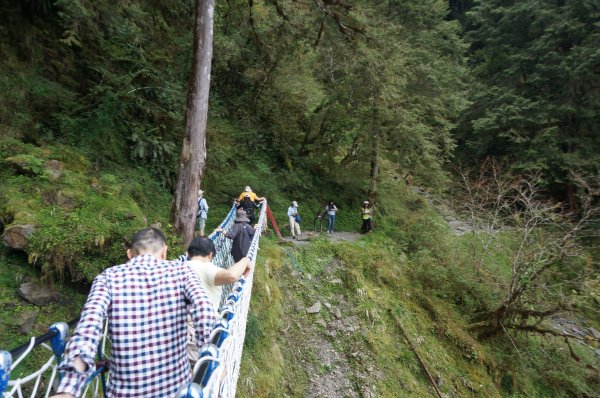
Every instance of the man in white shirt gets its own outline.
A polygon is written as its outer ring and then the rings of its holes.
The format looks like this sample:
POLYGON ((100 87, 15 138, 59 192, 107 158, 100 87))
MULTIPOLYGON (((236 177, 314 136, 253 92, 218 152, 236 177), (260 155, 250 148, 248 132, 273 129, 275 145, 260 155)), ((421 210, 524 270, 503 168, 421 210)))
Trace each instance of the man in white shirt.
POLYGON ((216 254, 215 246, 211 239, 200 237, 196 237, 191 242, 187 252, 190 259, 186 263, 198 276, 210 300, 212 301, 216 311, 218 311, 221 297, 222 286, 234 283, 243 275, 247 275, 250 271, 250 262, 248 258, 244 257, 239 261, 227 269, 220 268, 212 263, 212 260, 216 254))
MULTIPOLYGON (((215 244, 210 239, 203 237, 196 237, 191 242, 187 252, 190 259, 186 263, 198 276, 203 287, 208 297, 213 304, 216 314, 219 314, 219 309, 222 291, 222 286, 234 283, 243 275, 247 275, 251 269, 251 265, 248 257, 244 257, 239 261, 227 269, 220 268, 212 263, 212 260, 216 254, 215 244)), ((188 321, 188 359, 193 363, 199 359, 195 337, 195 331, 192 324, 188 321)))

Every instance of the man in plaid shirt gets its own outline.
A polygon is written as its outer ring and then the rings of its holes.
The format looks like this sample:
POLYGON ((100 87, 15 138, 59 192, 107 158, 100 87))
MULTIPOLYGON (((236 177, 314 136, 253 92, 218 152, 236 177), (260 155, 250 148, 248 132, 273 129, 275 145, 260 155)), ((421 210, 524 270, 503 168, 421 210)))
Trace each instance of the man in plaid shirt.
POLYGON ((65 372, 55 397, 80 397, 85 387, 85 381, 95 369, 94 360, 102 333, 103 319, 107 318, 111 344, 108 392, 106 396, 110 398, 141 398, 172 397, 191 377, 191 369, 186 355, 187 335, 187 315, 189 311, 195 324, 197 341, 207 343, 215 321, 215 312, 195 272, 191 271, 187 265, 178 261, 166 261, 167 246, 164 234, 156 228, 146 228, 133 235, 131 248, 127 252, 130 261, 125 264, 109 268, 96 277, 83 310, 80 321, 69 342, 65 361, 59 369, 65 372))

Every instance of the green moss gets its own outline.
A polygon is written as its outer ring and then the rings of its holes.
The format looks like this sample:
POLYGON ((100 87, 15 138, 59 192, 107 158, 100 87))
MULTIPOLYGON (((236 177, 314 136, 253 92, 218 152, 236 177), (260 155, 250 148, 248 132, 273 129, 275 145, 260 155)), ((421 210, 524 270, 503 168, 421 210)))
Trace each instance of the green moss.
MULTIPOLYGON (((13 224, 32 224, 37 227, 26 249, 32 263, 41 269, 45 280, 60 279, 67 275, 73 280, 91 280, 105 268, 123 261, 123 244, 136 230, 156 221, 166 226, 170 207, 170 195, 142 169, 129 169, 115 165, 110 173, 98 172, 82 154, 69 148, 56 146, 40 148, 31 145, 15 144, 11 149, 12 157, 0 159, 5 164, 14 163, 17 159, 28 166, 21 165, 18 169, 0 174, 2 204, 0 208, 0 218, 8 220, 13 224), (51 160, 60 162, 57 174, 52 174, 45 164, 51 160), (23 174, 25 167, 32 170, 40 166, 41 172, 23 174)), ((8 141, 3 141, 0 154, 8 152, 8 141)))

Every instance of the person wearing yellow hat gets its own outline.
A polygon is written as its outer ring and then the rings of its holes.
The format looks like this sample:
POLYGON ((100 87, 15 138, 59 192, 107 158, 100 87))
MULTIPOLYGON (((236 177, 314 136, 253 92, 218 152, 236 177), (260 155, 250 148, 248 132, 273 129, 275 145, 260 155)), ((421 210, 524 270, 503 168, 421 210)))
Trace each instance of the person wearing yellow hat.
POLYGON ((249 220, 250 225, 254 225, 255 219, 255 215, 254 213, 256 208, 260 208, 256 201, 262 201, 266 198, 262 197, 258 197, 252 190, 249 186, 246 186, 243 192, 238 197, 240 204, 238 207, 244 210, 249 220))
POLYGON ((249 197, 251 201, 262 201, 266 198, 262 197, 258 197, 258 195, 252 191, 252 190, 250 186, 246 186, 244 190, 239 196, 238 198, 240 202, 244 200, 245 197, 249 197))

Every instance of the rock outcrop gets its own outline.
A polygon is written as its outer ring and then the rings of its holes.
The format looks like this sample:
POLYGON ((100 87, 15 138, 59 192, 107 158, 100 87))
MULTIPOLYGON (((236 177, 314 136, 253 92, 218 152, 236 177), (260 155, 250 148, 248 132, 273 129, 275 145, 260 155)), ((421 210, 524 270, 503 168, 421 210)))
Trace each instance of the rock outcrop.
POLYGON ((26 247, 29 242, 29 239, 35 230, 35 226, 30 224, 24 225, 12 225, 6 228, 2 236, 2 240, 5 245, 13 249, 22 250, 26 247))
POLYGON ((48 287, 39 285, 31 282, 27 282, 29 283, 24 283, 19 287, 18 292, 19 296, 25 300, 37 306, 43 306, 48 304, 51 302, 57 301, 58 295, 53 290, 48 287))

